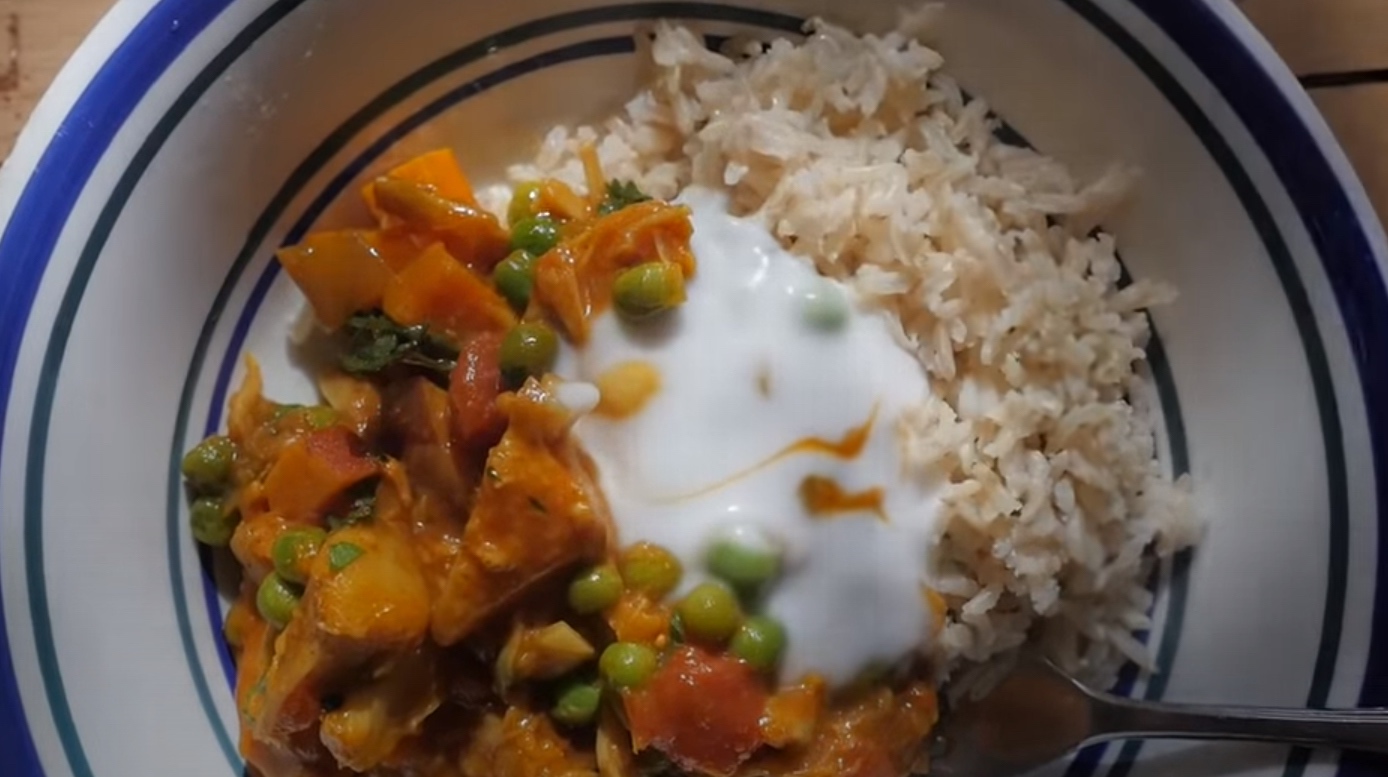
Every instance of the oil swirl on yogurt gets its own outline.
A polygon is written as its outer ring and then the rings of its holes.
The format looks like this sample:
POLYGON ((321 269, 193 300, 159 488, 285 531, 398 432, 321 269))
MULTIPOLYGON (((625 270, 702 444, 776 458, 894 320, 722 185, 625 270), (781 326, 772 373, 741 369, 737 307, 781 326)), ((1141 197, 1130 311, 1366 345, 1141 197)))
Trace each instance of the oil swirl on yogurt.
POLYGON ((597 320, 587 346, 565 352, 555 372, 569 380, 593 384, 638 364, 660 389, 640 398, 638 412, 587 415, 574 432, 595 464, 623 546, 644 541, 662 546, 680 558, 686 572, 676 596, 708 578, 703 562, 712 543, 727 540, 773 548, 783 555, 782 571, 756 606, 785 625, 788 641, 782 665, 783 680, 817 674, 834 686, 849 683, 870 667, 896 662, 929 646, 934 618, 921 592, 933 577, 927 561, 940 509, 938 488, 905 473, 896 433, 897 417, 925 396, 929 385, 917 361, 896 343, 886 320, 857 306, 850 291, 785 251, 761 225, 730 215, 721 194, 690 188, 679 200, 692 209, 692 248, 699 265, 684 305, 658 320, 631 325, 610 312, 597 320), (836 509, 824 509, 806 496, 807 482, 840 499, 836 509))

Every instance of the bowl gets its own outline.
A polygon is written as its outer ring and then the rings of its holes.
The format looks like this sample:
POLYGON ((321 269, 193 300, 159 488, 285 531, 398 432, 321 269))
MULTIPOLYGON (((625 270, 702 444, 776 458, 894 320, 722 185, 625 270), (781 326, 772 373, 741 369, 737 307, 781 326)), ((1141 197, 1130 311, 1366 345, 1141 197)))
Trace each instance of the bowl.
MULTIPOLYGON (((895 2, 807 0, 600 3, 581 0, 522 0, 493 4, 429 0, 123 0, 98 27, 41 103, 0 181, 0 433, 0 587, 5 639, 0 640, 0 772, 14 776, 241 775, 229 656, 219 635, 223 608, 208 563, 187 534, 179 454, 219 425, 244 352, 260 356, 272 392, 289 399, 311 393, 285 342, 302 302, 272 257, 311 229, 361 219, 355 191, 367 177, 424 149, 451 146, 475 179, 499 179, 506 164, 529 157, 549 125, 601 119, 640 86, 634 36, 655 18, 684 19, 711 35, 795 36, 813 14, 868 32, 893 23, 895 2)), ((1193 0, 953 0, 932 39, 965 89, 988 100, 1013 133, 1086 176, 1117 160, 1144 170, 1135 201, 1108 222, 1130 275, 1174 281, 1180 300, 1155 312, 1151 362, 1163 466, 1191 477, 1205 541, 1161 569, 1150 644, 1159 672, 1124 671, 1116 690, 1147 699, 1308 706, 1388 705, 1388 372, 1388 307, 1384 236, 1345 158, 1295 80, 1231 4, 1193 0)), ((1056 774, 1372 773, 1373 763, 1276 747, 1134 743, 1086 751, 1056 774)))

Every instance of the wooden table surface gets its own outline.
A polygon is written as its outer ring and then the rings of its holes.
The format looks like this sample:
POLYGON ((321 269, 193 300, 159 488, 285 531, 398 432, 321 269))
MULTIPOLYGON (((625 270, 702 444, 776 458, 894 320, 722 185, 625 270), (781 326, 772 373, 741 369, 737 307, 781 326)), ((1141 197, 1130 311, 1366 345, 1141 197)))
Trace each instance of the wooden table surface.
MULTIPOLYGON (((1388 0, 1239 0, 1239 5, 1289 63, 1329 121, 1358 170, 1384 221, 1388 223, 1388 129, 1383 128, 1388 115, 1388 0)), ((0 0, 0 158, 6 157, 27 116, 66 59, 114 0, 0 0)))

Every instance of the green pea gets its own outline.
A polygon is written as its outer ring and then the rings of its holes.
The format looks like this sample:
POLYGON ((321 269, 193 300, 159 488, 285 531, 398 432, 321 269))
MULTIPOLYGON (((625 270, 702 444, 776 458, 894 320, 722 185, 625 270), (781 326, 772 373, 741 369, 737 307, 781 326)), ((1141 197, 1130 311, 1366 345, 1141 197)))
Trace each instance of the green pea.
POLYGON ((493 269, 492 279, 497 290, 517 311, 522 311, 528 306, 534 283, 534 268, 538 258, 525 251, 514 251, 493 269))
POLYGON ((679 266, 673 263, 656 261, 638 265, 618 274, 614 280, 613 299, 616 309, 625 317, 635 320, 648 318, 682 304, 686 298, 683 273, 679 266))
POLYGON ((271 552, 275 573, 288 582, 302 585, 307 579, 309 566, 321 547, 326 538, 326 532, 317 528, 304 528, 285 531, 277 538, 272 547, 271 552))
POLYGON ((806 323, 812 328, 827 333, 839 331, 847 324, 849 312, 849 304, 842 291, 826 281, 813 291, 805 295, 802 304, 802 314, 806 323))
POLYGON ((726 642, 737 630, 742 621, 742 613, 736 596, 731 589, 719 583, 707 582, 696 587, 676 606, 686 633, 691 639, 705 643, 720 644, 726 642))
POLYGON ((202 497, 195 500, 190 507, 190 521, 191 531, 196 541, 214 547, 224 547, 229 544, 239 522, 239 513, 233 509, 229 511, 221 498, 210 497, 202 497))
POLYGON ((517 384, 523 382, 526 377, 543 375, 553 366, 558 353, 558 340, 554 332, 546 325, 539 323, 521 323, 511 329, 503 339, 500 349, 500 363, 502 371, 510 383, 517 384))
POLYGON ((682 566, 677 558, 667 550, 651 543, 639 543, 626 550, 621 560, 621 576, 631 590, 646 594, 655 599, 663 598, 678 585, 683 573, 682 566))
POLYGON ((539 198, 541 187, 538 182, 526 182, 518 185, 515 189, 508 207, 508 224, 515 225, 526 219, 540 215, 539 209, 539 198))
POLYGON ((514 251, 518 250, 525 251, 534 256, 542 256, 557 245, 560 239, 559 225, 546 215, 523 219, 513 224, 510 241, 510 248, 514 251))
POLYGON ((275 573, 269 573, 258 588, 256 600, 258 611, 271 625, 278 629, 284 628, 292 617, 300 599, 299 592, 288 582, 275 573))
POLYGON ((551 710, 551 716, 561 724, 572 727, 580 727, 591 723, 597 715, 601 701, 601 687, 598 683, 582 682, 572 682, 561 689, 551 710))
POLYGON ((781 558, 774 550, 758 548, 729 540, 715 543, 709 550, 706 560, 709 571, 742 591, 755 591, 780 573, 781 558))
POLYGON ((581 614, 588 614, 600 612, 614 606, 622 596, 623 582, 616 568, 611 565, 599 565, 584 571, 571 582, 568 591, 568 601, 572 609, 581 614))
POLYGON ((609 645, 603 652, 599 660, 599 671, 606 682, 615 689, 624 690, 638 687, 648 680, 657 668, 658 660, 655 651, 644 645, 634 643, 619 642, 609 645))
POLYGON ((182 461, 182 472, 184 476, 195 489, 207 491, 221 490, 229 484, 237 452, 236 444, 224 436, 212 436, 200 443, 185 455, 182 461))
POLYGON ((785 648, 786 636, 784 627, 776 620, 763 616, 753 616, 741 625, 732 638, 729 647, 731 653, 759 671, 770 671, 776 666, 785 648))

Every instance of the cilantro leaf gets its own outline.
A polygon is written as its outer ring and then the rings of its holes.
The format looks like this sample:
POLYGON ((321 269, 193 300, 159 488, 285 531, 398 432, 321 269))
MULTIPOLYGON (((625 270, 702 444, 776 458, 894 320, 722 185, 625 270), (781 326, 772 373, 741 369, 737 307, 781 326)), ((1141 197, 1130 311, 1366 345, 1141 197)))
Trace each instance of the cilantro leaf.
POLYGON ((631 181, 612 180, 607 185, 605 198, 600 204, 598 209, 599 215, 608 215, 632 205, 653 199, 644 193, 631 181))
POLYGON ((373 517, 376 504, 376 495, 377 479, 370 479, 353 488, 347 496, 351 500, 345 513, 341 515, 331 515, 326 519, 330 529, 334 530, 368 521, 373 517))
POLYGON ((360 558, 366 552, 359 546, 350 542, 340 542, 332 545, 328 550, 329 556, 329 567, 332 572, 339 572, 360 558))
POLYGON ((406 326, 398 324, 382 313, 374 311, 354 314, 344 326, 348 336, 347 350, 341 355, 340 365, 346 372, 356 375, 367 375, 381 372, 397 364, 447 375, 457 366, 458 348, 446 339, 431 332, 426 325, 406 326))

